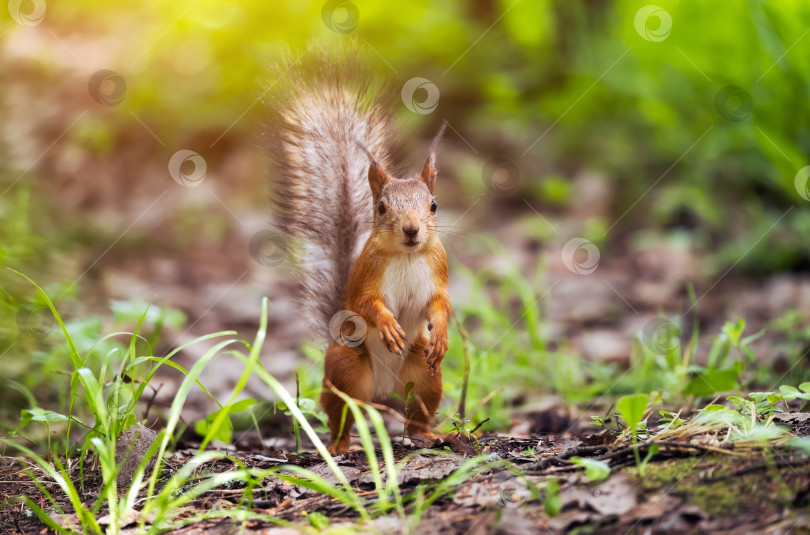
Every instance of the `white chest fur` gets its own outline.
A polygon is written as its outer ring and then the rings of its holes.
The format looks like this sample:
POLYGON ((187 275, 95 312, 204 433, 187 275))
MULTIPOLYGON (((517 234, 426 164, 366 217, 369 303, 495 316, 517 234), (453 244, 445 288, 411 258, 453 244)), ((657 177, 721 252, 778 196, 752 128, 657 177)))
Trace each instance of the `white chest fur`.
MULTIPOLYGON (((389 264, 383 277, 382 292, 384 304, 394 315, 407 336, 406 353, 419 333, 426 328, 425 308, 436 291, 430 270, 424 258, 420 255, 398 255, 389 264)), ((375 399, 387 399, 390 393, 397 391, 397 379, 405 357, 391 352, 381 340, 377 329, 369 329, 366 339, 366 346, 371 354, 375 384, 375 399)))

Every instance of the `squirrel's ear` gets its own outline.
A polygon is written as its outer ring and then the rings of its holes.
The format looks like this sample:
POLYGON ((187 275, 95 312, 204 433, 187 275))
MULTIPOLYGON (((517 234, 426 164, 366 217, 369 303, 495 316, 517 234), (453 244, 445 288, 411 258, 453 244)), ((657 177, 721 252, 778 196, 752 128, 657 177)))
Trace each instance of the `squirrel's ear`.
POLYGON ((376 160, 369 150, 359 140, 355 139, 354 141, 361 150, 368 158, 370 162, 368 173, 369 184, 373 194, 376 198, 380 194, 384 186, 390 181, 390 177, 376 160))
POLYGON ((438 146, 443 136, 446 127, 446 123, 443 123, 439 131, 432 141, 430 147, 429 154, 420 176, 421 180, 427 185, 430 192, 433 193, 435 185, 437 173, 436 160, 436 154, 438 146))
POLYGON ((372 160, 369 167, 368 176, 369 184, 373 194, 375 197, 379 196, 383 188, 390 180, 389 176, 376 161, 372 160))

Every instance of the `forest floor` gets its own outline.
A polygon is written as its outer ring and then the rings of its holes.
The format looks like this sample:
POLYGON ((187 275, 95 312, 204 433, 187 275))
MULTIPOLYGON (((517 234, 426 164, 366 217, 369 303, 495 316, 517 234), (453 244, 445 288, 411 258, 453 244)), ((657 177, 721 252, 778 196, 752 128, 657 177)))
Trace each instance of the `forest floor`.
MULTIPOLYGON (((579 427, 568 432, 549 433, 527 438, 488 435, 472 442, 454 436, 428 450, 395 442, 394 455, 399 466, 398 481, 407 514, 419 514, 415 525, 417 533, 740 533, 807 533, 810 529, 810 459, 782 446, 751 443, 721 444, 714 433, 683 434, 658 442, 658 450, 640 471, 631 445, 604 429, 597 432, 579 427), (457 481, 449 479, 470 456, 478 453, 503 464, 457 481), (609 466, 609 474, 592 475, 570 459, 597 459, 609 466), (419 500, 436 492, 436 501, 428 508, 419 508, 419 500), (451 480, 452 488, 441 486, 451 480)), ((333 497, 270 476, 248 491, 243 484, 226 484, 209 491, 184 506, 174 533, 293 533, 318 527, 358 529, 358 512, 333 497), (252 519, 244 522, 211 514, 241 507, 267 516, 267 521, 252 519)), ((209 474, 233 470, 238 464, 259 469, 291 464, 309 469, 333 484, 338 480, 317 453, 264 447, 253 437, 227 450, 229 456, 199 465, 196 472, 209 474)), ((43 506, 61 527, 77 526, 76 516, 55 482, 39 476, 40 484, 53 495, 64 509, 57 514, 25 471, 38 469, 18 459, 7 457, 0 461, 0 503, 23 494, 43 506)), ((364 452, 359 450, 334 458, 345 477, 368 504, 375 502, 375 484, 364 452)), ((19 503, 0 509, 0 533, 41 533, 47 529, 24 504, 19 503)), ((778 421, 798 437, 810 435, 810 413, 781 414, 778 421)), ((359 529, 388 533, 402 530, 402 520, 393 513, 378 516, 359 529)), ((92 502, 101 490, 101 476, 89 465, 84 471, 83 499, 92 502)), ((162 471, 167 478, 196 452, 196 448, 180 449, 168 457, 162 471)), ((139 515, 133 514, 121 533, 138 533, 139 515)), ((270 441, 293 448, 288 439, 270 441)), ((78 462, 71 471, 79 485, 78 462)), ((649 444, 639 449, 643 459, 649 451, 649 444)), ((96 515, 104 524, 104 509, 96 515)))
MULTIPOLYGON (((49 197, 56 229, 73 239, 50 254, 42 278, 73 282, 78 300, 65 304, 67 318, 99 314, 109 321, 111 300, 149 302, 183 311, 192 320, 178 330, 167 328, 163 335, 173 348, 210 332, 229 329, 251 334, 257 330, 262 295, 272 297, 265 368, 291 388, 302 359, 299 345, 310 336, 292 299, 286 264, 269 265, 251 254, 251 240, 268 228, 267 174, 261 152, 237 139, 210 157, 215 162, 205 182, 194 189, 179 187, 167 174, 163 155, 156 159, 153 133, 135 129, 125 147, 115 147, 116 158, 102 158, 78 149, 66 165, 63 150, 47 151, 61 130, 42 103, 45 85, 35 90, 14 92, 18 102, 1 131, 8 140, 30 130, 31 143, 15 143, 20 169, 43 155, 40 172, 20 184, 49 197)), ((418 533, 652 533, 657 532, 810 533, 810 462, 784 441, 750 440, 731 443, 715 431, 683 432, 664 439, 642 469, 650 445, 642 446, 637 460, 627 434, 619 436, 581 420, 601 411, 572 411, 561 403, 538 414, 516 406, 510 433, 485 432, 474 441, 456 437, 423 452, 410 443, 394 445, 406 514, 418 533), (452 476, 472 457, 502 464, 456 480, 452 476), (570 459, 593 459, 610 474, 589 474, 570 459), (431 507, 422 507, 425 496, 436 496, 431 507)), ((571 175, 572 197, 579 200, 566 210, 551 210, 522 199, 481 199, 455 185, 442 192, 442 220, 452 224, 443 240, 451 258, 450 296, 468 296, 471 282, 461 272, 490 273, 495 286, 506 266, 543 283, 536 290, 547 346, 588 361, 615 363, 621 371, 630 367, 633 341, 650 321, 663 315, 682 315, 684 330, 696 323, 706 335, 717 335, 725 322, 746 318, 746 335, 773 326, 788 309, 810 318, 810 276, 792 272, 750 279, 716 266, 675 235, 650 233, 641 246, 621 237, 602 245, 600 266, 587 277, 566 268, 559 252, 567 237, 582 235, 585 220, 608 219, 613 196, 608 182, 583 168, 571 175), (502 247, 496 250, 478 246, 481 235, 502 247), (686 288, 695 287, 700 307, 692 307, 686 288)), ((332 527, 357 529, 358 512, 334 497, 269 476, 251 490, 230 483, 209 491, 184 506, 188 524, 176 528, 177 533, 291 532, 323 526, 322 512, 332 527), (267 519, 241 521, 216 515, 244 506, 267 519)), ((48 529, 16 496, 27 496, 46 510, 60 527, 77 524, 73 509, 55 481, 26 459, 0 456, 0 533, 42 533, 48 529), (56 511, 42 491, 48 491, 63 511, 56 511)), ((288 464, 307 468, 333 484, 338 480, 309 443, 296 455, 289 432, 258 441, 249 433, 224 450, 229 456, 198 465, 198 474, 224 473, 240 465, 260 470, 288 464)), ((758 363, 769 363, 779 375, 789 369, 789 328, 771 328, 752 345, 758 363)), ((374 473, 361 450, 336 458, 344 476, 369 506, 375 501, 374 473)), ((89 460, 82 473, 75 459, 66 467, 86 503, 93 503, 103 487, 99 468, 89 460)), ((238 381, 241 369, 224 360, 203 381, 215 397, 223 399, 238 381)), ((195 454, 199 443, 185 435, 161 467, 163 482, 195 454)), ((171 371, 156 378, 155 408, 168 408, 183 377, 171 371)), ((776 414, 772 422, 790 428, 793 438, 810 436, 810 412, 776 414)), ((204 392, 194 391, 182 415, 188 423, 204 418, 214 408, 204 392)), ((366 522, 369 531, 393 532, 401 528, 402 518, 391 512, 366 522)), ((451 162, 469 149, 450 135, 442 154, 451 162)), ((177 362, 187 366, 208 349, 204 345, 183 351, 177 362)), ((250 383, 245 393, 259 399, 271 397, 268 388, 250 383)), ((121 531, 135 534, 139 521, 150 527, 152 519, 133 516, 121 531)), ((707 336, 692 353, 704 360, 711 342, 707 336)), ((69 124, 74 110, 66 104, 62 119, 69 124)), ((537 378, 537 390, 547 393, 550 387, 537 378)), ((524 392, 526 406, 536 392, 524 392)), ((104 526, 104 509, 96 515, 104 526)))

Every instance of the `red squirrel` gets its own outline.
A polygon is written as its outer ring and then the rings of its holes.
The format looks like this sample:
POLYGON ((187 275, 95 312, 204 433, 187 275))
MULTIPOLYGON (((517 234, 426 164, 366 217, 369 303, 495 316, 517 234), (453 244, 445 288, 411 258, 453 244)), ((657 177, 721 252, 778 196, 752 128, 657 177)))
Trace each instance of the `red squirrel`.
POLYGON ((405 414, 408 433, 436 441, 431 427, 442 396, 441 363, 448 348, 448 325, 451 307, 447 291, 448 272, 446 253, 438 237, 437 202, 434 194, 437 177, 436 152, 444 126, 432 142, 422 172, 400 178, 392 176, 390 152, 394 133, 392 113, 354 60, 317 54, 285 72, 296 89, 280 93, 269 135, 270 153, 276 167, 275 184, 276 222, 293 244, 297 257, 297 275, 301 289, 301 310, 317 330, 326 334, 333 325, 326 354, 321 404, 328 417, 331 436, 329 451, 335 455, 348 451, 353 420, 350 410, 343 421, 344 403, 333 388, 359 401, 384 403, 405 414), (408 400, 406 405, 390 393, 408 400), (407 383, 414 385, 406 394, 407 383))

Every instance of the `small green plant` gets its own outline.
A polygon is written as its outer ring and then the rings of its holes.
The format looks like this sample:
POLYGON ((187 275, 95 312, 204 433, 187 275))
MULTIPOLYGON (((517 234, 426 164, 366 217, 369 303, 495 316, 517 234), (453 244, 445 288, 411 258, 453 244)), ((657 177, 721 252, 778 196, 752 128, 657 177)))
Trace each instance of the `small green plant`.
POLYGON ((731 349, 735 349, 740 356, 745 356, 750 364, 754 364, 756 357, 753 350, 750 346, 751 343, 759 338, 764 334, 764 330, 745 337, 742 336, 746 326, 745 318, 740 318, 735 322, 728 322, 724 324, 720 335, 718 335, 709 352, 707 363, 707 367, 717 369, 721 368, 730 353, 731 349))
POLYGON ((307 513, 307 520, 310 525, 317 530, 321 531, 327 528, 331 525, 329 518, 325 515, 321 513, 315 512, 307 513))
MULTIPOLYGON (((611 416, 591 416, 591 424, 602 427, 611 433, 617 436, 624 434, 629 427, 622 414, 616 412, 611 416), (610 426, 613 421, 613 427, 610 426)), ((639 422, 636 427, 636 433, 639 438, 646 440, 651 436, 651 432, 647 427, 647 422, 645 418, 639 422)))
POLYGON ((21 412, 20 424, 18 430, 11 435, 15 436, 30 423, 35 422, 45 424, 47 432, 48 452, 49 456, 52 452, 51 441, 51 425, 54 423, 67 421, 68 417, 54 411, 34 407, 30 409, 23 409, 21 412))
POLYGON ((591 424, 596 425, 602 427, 611 433, 615 435, 620 435, 623 431, 624 426, 620 421, 616 421, 616 428, 611 428, 609 424, 611 419, 610 417, 595 416, 595 415, 591 417, 591 424))
POLYGON ((233 425, 229 416, 249 409, 256 403, 256 399, 244 399, 217 410, 208 415, 205 419, 195 422, 194 431, 205 439, 212 439, 226 444, 231 442, 233 437, 233 425), (216 428, 214 427, 217 422, 222 422, 216 428), (223 413, 228 417, 222 418, 223 413))
POLYGON ((699 397, 708 397, 737 389, 740 383, 740 379, 747 366, 754 364, 756 358, 750 344, 764 334, 764 330, 745 337, 742 336, 747 322, 742 318, 734 322, 728 322, 724 324, 720 334, 716 336, 710 349, 705 367, 693 366, 694 376, 683 390, 683 395, 691 395, 699 397), (736 354, 737 359, 727 365, 728 359, 733 349, 736 354))
POLYGON ((611 470, 609 464, 606 462, 601 460, 577 457, 571 457, 570 460, 574 464, 583 468, 585 472, 585 478, 589 481, 600 481, 609 477, 611 470))
POLYGON ((404 392, 404 396, 401 395, 395 392, 391 392, 389 395, 394 398, 400 400, 403 404, 405 408, 405 421, 403 424, 403 442, 407 432, 407 419, 411 417, 408 413, 408 408, 415 399, 414 388, 414 383, 411 381, 405 385, 404 392))
POLYGON ((799 384, 798 388, 790 385, 784 385, 780 386, 780 391, 785 401, 796 399, 802 400, 803 402, 799 410, 804 412, 810 404, 810 382, 804 382, 799 384))
MULTIPOLYGON (((136 356, 137 330, 143 321, 144 313, 130 338, 129 356, 111 371, 103 360, 95 372, 87 367, 91 346, 83 356, 61 317, 45 292, 28 278, 20 274, 35 286, 61 328, 75 369, 71 372, 67 415, 34 407, 22 412, 21 427, 39 421, 47 426, 64 421, 67 425, 64 453, 69 454, 70 423, 81 423, 86 433, 81 451, 93 453, 100 467, 103 480, 101 491, 91 504, 86 505, 72 480, 73 474, 56 454, 53 465, 31 450, 11 440, 1 441, 34 460, 45 473, 56 482, 73 507, 82 531, 96 533, 102 531, 96 518, 102 507, 107 507, 111 520, 107 533, 117 533, 125 518, 134 513, 134 507, 143 483, 148 483, 139 532, 155 531, 180 513, 180 508, 193 492, 178 498, 174 492, 190 481, 193 469, 212 457, 208 452, 193 458, 188 470, 180 472, 157 492, 157 486, 162 464, 180 418, 180 412, 192 386, 200 384, 197 378, 210 361, 223 349, 237 340, 232 339, 219 342, 201 356, 189 372, 168 360, 191 344, 235 333, 226 332, 207 335, 177 348, 164 357, 136 356), (132 478, 129 490, 121 496, 115 480, 120 469, 115 460, 116 442, 122 431, 137 420, 134 415, 136 403, 160 365, 169 365, 187 374, 175 397, 167 419, 167 425, 144 457, 132 478), (80 417, 86 412, 93 416, 93 425, 82 424, 80 417), (147 475, 147 466, 156 458, 151 475, 147 475), (140 373, 135 373, 151 361, 153 365, 140 373), (145 529, 146 518, 150 518, 153 528, 145 529)), ((205 442, 222 435, 223 421, 236 404, 230 403, 208 425, 205 442)), ((24 502, 49 527, 63 533, 68 530, 56 524, 40 506, 23 497, 24 502)), ((45 489, 34 474, 29 474, 54 509, 61 511, 60 502, 45 489)), ((193 487, 201 493, 210 483, 245 475, 219 474, 205 483, 193 487)), ((81 477, 83 473, 83 462, 78 464, 81 477)), ((254 362, 259 356, 253 353, 254 362)))
MULTIPOLYGON (((644 469, 647 463, 654 453, 651 447, 643 463, 640 457, 637 441, 643 417, 647 409, 648 401, 648 396, 644 394, 638 394, 631 396, 625 396, 619 399, 617 403, 617 409, 624 419, 627 424, 627 428, 631 434, 632 438, 634 455, 640 476, 644 476, 644 469)), ((646 432, 646 424, 644 429, 646 432)))
POLYGON ((680 413, 676 414, 666 410, 660 410, 659 414, 661 417, 659 421, 662 425, 659 426, 660 430, 673 430, 678 428, 685 424, 685 420, 679 417, 680 413))
POLYGON ((473 448, 477 454, 481 453, 482 447, 475 434, 489 419, 489 418, 483 420, 474 425, 471 419, 462 416, 458 413, 451 418, 452 428, 451 432, 456 433, 456 437, 463 437, 473 448))
MULTIPOLYGON (((303 415, 309 419, 316 421, 319 425, 316 429, 317 432, 327 432, 327 418, 323 412, 318 410, 318 406, 316 401, 312 399, 304 397, 297 397, 296 401, 298 408, 303 415)), ((292 418, 293 432, 296 439, 296 453, 300 451, 301 447, 301 428, 300 424, 296 418, 292 418)), ((292 412, 284 401, 277 401, 274 406, 288 416, 293 416, 292 412)))
POLYGON ((713 428, 717 430, 724 430, 726 435, 724 440, 736 442, 743 441, 766 443, 776 440, 782 441, 786 436, 787 430, 780 426, 774 424, 773 416, 782 410, 775 405, 782 400, 782 395, 772 392, 754 392, 744 396, 731 396, 727 398, 735 407, 731 408, 717 404, 711 404, 700 410, 698 415, 689 425, 704 426, 704 432, 713 428))
POLYGON ((559 515, 562 510, 562 501, 559 494, 560 485, 558 479, 552 479, 547 482, 545 487, 544 510, 547 515, 553 517, 559 515))
POLYGON ((742 415, 755 417, 760 416, 765 416, 767 417, 776 412, 783 412, 776 404, 783 399, 783 395, 773 392, 750 392, 747 397, 735 396, 730 396, 726 399, 732 402, 736 408, 742 415))

